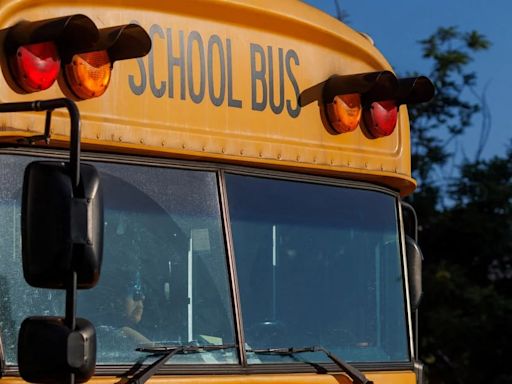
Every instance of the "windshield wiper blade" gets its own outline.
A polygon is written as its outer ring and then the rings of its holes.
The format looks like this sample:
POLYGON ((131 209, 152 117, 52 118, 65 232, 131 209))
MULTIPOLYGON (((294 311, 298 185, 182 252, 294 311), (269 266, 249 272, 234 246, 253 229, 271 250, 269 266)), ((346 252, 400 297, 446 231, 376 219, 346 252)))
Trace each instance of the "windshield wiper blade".
POLYGON ((142 370, 136 373, 128 380, 127 384, 143 384, 150 378, 171 358, 176 354, 191 353, 198 353, 219 350, 236 348, 236 344, 224 344, 222 345, 165 345, 145 346, 136 348, 136 351, 148 353, 155 355, 161 355, 161 357, 151 364, 142 370))
POLYGON ((335 355, 325 348, 320 346, 308 346, 306 347, 297 347, 277 348, 255 349, 248 349, 247 352, 252 352, 256 354, 292 355, 309 352, 321 352, 323 353, 349 376, 355 384, 373 384, 372 380, 368 380, 364 374, 356 368, 354 367, 335 355))

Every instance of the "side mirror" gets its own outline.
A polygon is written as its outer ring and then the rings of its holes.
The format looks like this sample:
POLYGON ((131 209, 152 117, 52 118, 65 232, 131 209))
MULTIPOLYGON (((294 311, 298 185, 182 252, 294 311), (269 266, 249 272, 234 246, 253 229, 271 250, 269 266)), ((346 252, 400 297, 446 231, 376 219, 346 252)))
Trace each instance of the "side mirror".
POLYGON ((44 136, 33 136, 34 140, 50 140, 52 111, 57 108, 67 108, 70 119, 70 158, 68 163, 53 161, 36 161, 27 166, 24 177, 21 216, 22 254, 23 268, 25 280, 33 287, 65 289, 66 293, 65 317, 30 317, 24 320, 19 332, 18 355, 18 366, 21 377, 26 381, 47 384, 85 382, 94 374, 96 359, 96 340, 94 327, 88 320, 76 318, 77 289, 92 288, 98 281, 101 267, 103 243, 103 202, 99 174, 93 166, 80 163, 80 115, 76 104, 68 99, 53 99, 40 101, 12 103, 0 103, 0 112, 47 111, 44 136))
POLYGON ((18 360, 21 376, 27 381, 47 384, 66 383, 70 373, 74 373, 76 382, 81 383, 88 381, 93 373, 96 360, 96 336, 94 326, 87 319, 77 318, 75 331, 71 331, 62 317, 29 317, 24 320, 20 328, 18 344, 18 360))
POLYGON ((69 165, 63 162, 37 161, 29 164, 25 171, 23 188, 21 225, 22 231, 22 247, 23 269, 25 280, 34 287, 64 289, 70 270, 74 269, 77 273, 77 288, 82 289, 93 287, 99 279, 102 256, 103 230, 103 205, 99 174, 92 165, 80 164, 80 197, 75 194, 69 170, 69 165))
POLYGON ((406 235, 406 252, 407 260, 408 278, 410 297, 410 304, 413 311, 418 308, 423 294, 422 285, 422 266, 423 256, 420 248, 414 239, 406 235))

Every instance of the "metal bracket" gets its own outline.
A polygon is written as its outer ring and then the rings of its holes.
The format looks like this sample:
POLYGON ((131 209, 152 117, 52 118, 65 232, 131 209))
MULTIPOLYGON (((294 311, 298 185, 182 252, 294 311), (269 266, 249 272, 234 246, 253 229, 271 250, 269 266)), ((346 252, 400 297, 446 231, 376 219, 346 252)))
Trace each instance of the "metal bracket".
POLYGON ((70 118, 70 171, 74 189, 78 187, 80 179, 79 167, 80 161, 80 114, 77 106, 72 100, 65 98, 45 100, 40 101, 22 102, 0 103, 0 113, 26 112, 31 111, 46 111, 45 131, 43 135, 38 135, 27 138, 32 145, 35 142, 43 140, 48 143, 51 135, 51 119, 53 110, 57 108, 67 108, 70 118))
POLYGON ((43 143, 48 144, 50 143, 51 135, 51 117, 53 110, 53 109, 46 111, 46 116, 44 134, 42 135, 36 135, 24 138, 21 138, 17 140, 18 143, 23 144, 27 144, 32 145, 39 142, 45 142, 43 143))

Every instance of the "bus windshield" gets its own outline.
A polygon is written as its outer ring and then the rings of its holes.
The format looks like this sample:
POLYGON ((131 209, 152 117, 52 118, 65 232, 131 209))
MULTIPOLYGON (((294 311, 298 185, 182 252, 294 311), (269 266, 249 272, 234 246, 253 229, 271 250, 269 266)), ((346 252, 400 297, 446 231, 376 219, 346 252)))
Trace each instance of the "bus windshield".
MULTIPOLYGON (((354 362, 405 361, 409 359, 407 343, 404 298, 398 235, 396 198, 384 193, 336 186, 235 175, 227 175, 227 188, 242 307, 246 343, 253 349, 321 345, 346 360, 354 362)), ((297 356, 270 356, 265 359, 258 355, 252 357, 254 363, 290 360, 296 360, 297 356)), ((310 361, 312 356, 300 356, 310 361)), ((319 353, 318 359, 326 358, 319 353)))
MULTIPOLYGON (((94 323, 97 336, 97 361, 99 365, 132 364, 145 356, 134 349, 142 345, 237 345, 234 308, 241 307, 244 343, 249 364, 307 361, 328 362, 324 354, 314 352, 291 356, 270 356, 249 352, 264 348, 322 346, 349 362, 409 362, 409 355, 396 196, 385 192, 345 186, 293 181, 202 170, 104 162, 95 162, 102 180, 105 206, 104 252, 101 277, 97 287, 78 293, 78 315, 94 323), (224 180, 227 193, 228 222, 231 226, 236 279, 230 279, 225 237, 222 216, 219 180, 224 180), (240 296, 241 304, 235 306, 232 298, 240 296)), ((26 316, 64 316, 64 292, 31 288, 24 282, 21 259, 20 204, 24 168, 33 158, 5 154, 0 160, 0 333, 7 365, 17 365, 17 331, 26 316)), ((240 364, 238 350, 210 348, 209 353, 177 355, 166 364, 240 364)))

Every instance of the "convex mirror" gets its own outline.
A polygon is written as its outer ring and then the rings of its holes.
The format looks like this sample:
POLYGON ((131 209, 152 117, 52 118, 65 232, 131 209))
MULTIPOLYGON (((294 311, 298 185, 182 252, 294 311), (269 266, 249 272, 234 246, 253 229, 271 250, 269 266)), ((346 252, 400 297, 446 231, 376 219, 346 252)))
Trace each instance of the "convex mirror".
POLYGON ((69 373, 73 373, 76 382, 81 383, 88 381, 94 372, 96 357, 96 335, 94 327, 87 319, 77 318, 75 330, 71 331, 65 323, 65 319, 61 317, 43 317, 39 316, 26 318, 22 323, 20 330, 18 342, 18 362, 21 376, 28 382, 51 384, 60 384, 68 382, 69 373))
POLYGON ((103 233, 103 203, 98 171, 92 165, 80 164, 80 183, 76 189, 72 184, 68 163, 55 161, 35 161, 27 166, 24 177, 21 226, 22 230, 22 253, 24 277, 29 284, 35 287, 65 289, 70 270, 75 270, 77 274, 77 287, 81 289, 92 288, 99 279, 102 257, 103 233))

